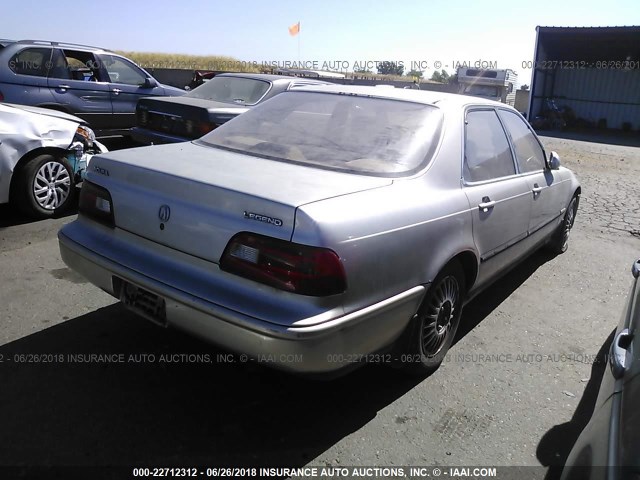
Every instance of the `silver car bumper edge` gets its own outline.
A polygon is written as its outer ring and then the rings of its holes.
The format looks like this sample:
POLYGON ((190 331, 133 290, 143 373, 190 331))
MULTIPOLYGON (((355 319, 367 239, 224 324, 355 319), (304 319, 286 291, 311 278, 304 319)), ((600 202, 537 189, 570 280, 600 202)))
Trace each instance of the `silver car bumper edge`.
POLYGON ((113 278, 119 278, 139 286, 165 299, 167 323, 229 350, 240 353, 279 369, 302 373, 330 373, 349 367, 363 357, 380 351, 394 342, 402 333, 417 310, 426 290, 424 286, 417 286, 378 303, 340 317, 315 325, 303 327, 289 327, 271 323, 245 315, 189 294, 177 288, 155 280, 95 253, 60 232, 58 235, 61 257, 68 266, 108 293, 115 296, 113 278))

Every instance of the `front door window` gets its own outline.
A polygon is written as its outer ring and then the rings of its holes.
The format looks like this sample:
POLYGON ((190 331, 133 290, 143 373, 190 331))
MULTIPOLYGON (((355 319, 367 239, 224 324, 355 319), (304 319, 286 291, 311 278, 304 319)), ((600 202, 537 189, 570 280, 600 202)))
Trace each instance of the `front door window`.
POLYGON ((101 59, 104 67, 109 77, 109 82, 135 86, 142 86, 145 82, 146 76, 142 70, 122 58, 110 55, 101 55, 101 59))

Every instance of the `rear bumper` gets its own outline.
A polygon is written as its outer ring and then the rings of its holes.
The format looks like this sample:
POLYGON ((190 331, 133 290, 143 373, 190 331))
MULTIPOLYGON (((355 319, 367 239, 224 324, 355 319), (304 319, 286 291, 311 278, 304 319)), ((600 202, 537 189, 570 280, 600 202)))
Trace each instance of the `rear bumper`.
POLYGON ((175 284, 169 285, 94 252, 70 238, 64 230, 74 231, 65 227, 58 234, 60 250, 63 261, 71 268, 81 274, 94 284, 117 298, 117 284, 123 280, 143 288, 165 299, 167 323, 229 350, 242 354, 273 367, 293 372, 306 373, 332 373, 372 359, 367 357, 392 344, 402 333, 415 313, 424 295, 425 287, 418 286, 375 304, 357 311, 308 326, 285 326, 246 315, 192 294, 175 284))
POLYGON ((176 143, 192 141, 193 139, 168 134, 138 127, 134 127, 131 131, 131 137, 137 142, 148 145, 155 144, 161 144, 176 143))

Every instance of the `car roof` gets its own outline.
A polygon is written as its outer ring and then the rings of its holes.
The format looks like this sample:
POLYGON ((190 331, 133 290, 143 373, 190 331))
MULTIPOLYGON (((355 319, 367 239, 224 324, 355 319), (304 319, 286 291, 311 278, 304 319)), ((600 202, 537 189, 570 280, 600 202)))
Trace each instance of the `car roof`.
POLYGON ((215 76, 218 77, 234 77, 249 78, 259 80, 268 81, 274 83, 280 82, 291 83, 292 80, 306 85, 329 85, 330 83, 324 80, 312 79, 301 77, 274 74, 252 73, 233 73, 222 73, 215 76))
POLYGON ((498 102, 477 97, 458 94, 412 89, 388 88, 383 88, 375 86, 361 86, 328 84, 322 86, 299 86, 295 88, 295 92, 305 91, 349 95, 364 96, 409 101, 443 107, 463 107, 469 105, 477 105, 498 106, 510 108, 508 105, 498 102))
POLYGON ((7 40, 8 44, 14 44, 12 43, 28 45, 47 46, 65 48, 71 48, 88 51, 96 52, 101 51, 105 52, 114 53, 111 50, 99 47, 86 45, 63 42, 52 41, 46 40, 37 40, 28 39, 24 40, 20 40, 16 41, 11 40, 7 40))

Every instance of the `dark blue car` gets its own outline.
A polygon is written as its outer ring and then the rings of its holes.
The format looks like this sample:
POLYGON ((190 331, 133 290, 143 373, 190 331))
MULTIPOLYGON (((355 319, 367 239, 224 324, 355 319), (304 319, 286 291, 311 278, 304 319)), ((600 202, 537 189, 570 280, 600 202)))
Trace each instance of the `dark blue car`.
POLYGON ((126 133, 135 123, 135 110, 138 99, 144 96, 169 96, 184 95, 184 91, 174 87, 159 84, 149 73, 128 59, 111 51, 94 47, 47 41, 19 40, 0 40, 0 100, 9 103, 42 107, 61 111, 78 116, 90 124, 97 133, 126 133))

